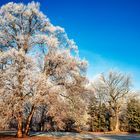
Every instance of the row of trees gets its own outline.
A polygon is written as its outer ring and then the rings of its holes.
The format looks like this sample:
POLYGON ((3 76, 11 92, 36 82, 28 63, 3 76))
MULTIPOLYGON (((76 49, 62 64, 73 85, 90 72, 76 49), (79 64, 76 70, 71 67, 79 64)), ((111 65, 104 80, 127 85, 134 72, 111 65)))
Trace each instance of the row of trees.
POLYGON ((135 102, 136 98, 129 101, 127 99, 130 92, 130 79, 129 77, 117 72, 110 72, 108 76, 101 75, 96 81, 90 83, 86 77, 87 62, 85 60, 81 60, 78 55, 78 49, 74 41, 69 39, 63 28, 51 24, 49 19, 39 10, 39 3, 32 2, 26 5, 14 3, 11 2, 5 5, 0 8, 0 85, 0 129, 10 129, 14 128, 17 129, 17 137, 22 137, 25 135, 29 135, 29 131, 74 131, 90 127, 91 131, 98 131, 121 130, 120 121, 127 121, 121 124, 132 124, 130 130, 139 130, 139 106, 139 101, 135 102), (134 106, 131 105, 133 101, 134 106), (131 119, 133 114, 133 119, 131 119))

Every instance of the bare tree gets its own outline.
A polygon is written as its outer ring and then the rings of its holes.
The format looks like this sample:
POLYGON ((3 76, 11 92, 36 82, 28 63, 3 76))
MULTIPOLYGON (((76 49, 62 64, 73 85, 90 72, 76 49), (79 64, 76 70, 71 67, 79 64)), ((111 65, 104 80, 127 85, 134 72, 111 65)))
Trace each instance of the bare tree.
POLYGON ((99 78, 98 81, 94 82, 96 83, 94 86, 97 94, 100 93, 98 94, 102 95, 103 99, 108 105, 108 106, 110 109, 110 130, 120 131, 119 127, 120 123, 119 122, 119 117, 121 110, 121 109, 124 104, 123 104, 127 95, 129 94, 131 82, 130 81, 130 77, 119 72, 111 71, 111 73, 110 71, 106 77, 103 73, 99 78))

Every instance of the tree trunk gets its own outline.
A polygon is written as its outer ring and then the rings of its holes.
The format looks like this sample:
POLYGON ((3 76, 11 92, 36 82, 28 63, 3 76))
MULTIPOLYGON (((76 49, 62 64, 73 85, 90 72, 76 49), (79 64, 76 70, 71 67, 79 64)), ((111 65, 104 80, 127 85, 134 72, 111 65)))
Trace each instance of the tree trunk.
POLYGON ((109 116, 109 131, 113 131, 113 117, 111 116, 109 116))
POLYGON ((116 111, 116 122, 115 127, 115 131, 120 131, 119 126, 119 113, 120 112, 116 111))
POLYGON ((40 131, 44 131, 44 121, 41 121, 40 126, 40 131))
POLYGON ((18 138, 22 138, 23 136, 22 127, 23 129, 22 124, 22 115, 20 111, 17 119, 18 119, 18 125, 17 136, 18 138))
POLYGON ((33 105, 30 113, 27 119, 26 124, 25 131, 25 135, 28 136, 30 128, 30 124, 35 110, 35 106, 33 105))
POLYGON ((40 130, 40 131, 44 131, 44 120, 45 108, 43 108, 41 115, 40 130))

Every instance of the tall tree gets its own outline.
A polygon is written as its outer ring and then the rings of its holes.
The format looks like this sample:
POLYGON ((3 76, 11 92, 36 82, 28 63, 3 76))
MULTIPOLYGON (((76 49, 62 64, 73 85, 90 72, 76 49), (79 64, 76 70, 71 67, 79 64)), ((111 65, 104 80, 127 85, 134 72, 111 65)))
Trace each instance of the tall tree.
MULTIPOLYGON (((78 56, 78 50, 76 45, 73 40, 68 39, 67 35, 61 27, 52 25, 47 17, 40 11, 39 7, 39 3, 32 2, 26 5, 19 3, 19 4, 11 2, 5 5, 0 8, 0 44, 2 56, 1 54, 0 59, 0 79, 2 79, 1 85, 2 89, 0 91, 2 104, 12 109, 6 112, 7 117, 8 115, 15 116, 18 123, 17 137, 23 137, 23 121, 26 120, 25 132, 24 133, 28 135, 31 122, 32 118, 37 106, 45 102, 49 104, 49 101, 45 99, 50 99, 50 102, 53 94, 56 94, 58 100, 59 96, 69 98, 69 94, 73 93, 72 95, 81 93, 84 89, 85 73, 87 62, 81 60, 78 56), (24 114, 24 109, 27 104, 31 105, 30 106, 29 112, 24 114), (36 50, 36 54, 32 53, 32 49, 36 47, 40 47, 36 50), (42 62, 36 61, 41 57, 42 62), (43 53, 39 50, 40 48, 43 52, 43 53), (35 62, 32 62, 34 58, 35 62), (41 56, 37 54, 41 54, 41 56), (39 64, 38 66, 35 64, 39 64)), ((0 108, 4 115, 4 109, 0 108)))
POLYGON ((110 108, 110 130, 120 131, 118 130, 120 130, 119 126, 120 126, 119 118, 122 106, 123 106, 123 102, 125 101, 125 97, 129 94, 131 82, 130 81, 130 77, 119 72, 111 71, 111 73, 110 71, 106 77, 104 74, 101 74, 100 78, 99 78, 97 83, 95 89, 97 93, 97 95, 99 91, 103 93, 104 99, 107 103, 109 108, 110 108))

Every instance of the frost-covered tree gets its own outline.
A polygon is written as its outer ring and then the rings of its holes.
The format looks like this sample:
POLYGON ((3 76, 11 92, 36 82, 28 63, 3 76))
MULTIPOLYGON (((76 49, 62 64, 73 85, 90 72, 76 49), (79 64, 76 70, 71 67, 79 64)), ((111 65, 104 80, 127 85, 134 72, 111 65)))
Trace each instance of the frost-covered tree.
POLYGON ((130 82, 130 77, 119 72, 112 71, 107 74, 109 75, 106 75, 102 74, 99 78, 94 84, 96 93, 102 95, 103 99, 104 102, 108 104, 107 105, 109 108, 110 125, 110 130, 120 131, 120 113, 124 103, 125 103, 125 98, 129 95, 130 91, 131 81, 130 82))
POLYGON ((51 93, 49 101, 50 101, 50 107, 48 111, 48 114, 53 117, 59 126, 59 128, 61 128, 65 125, 63 121, 64 120, 66 120, 66 118, 70 118, 74 120, 77 126, 81 123, 81 119, 85 112, 83 110, 84 106, 84 102, 82 97, 84 92, 86 91, 86 86, 85 88, 86 83, 85 70, 87 65, 87 61, 82 61, 72 56, 69 49, 62 50, 61 48, 61 50, 49 52, 47 56, 46 54, 45 61, 44 73, 45 73, 47 78, 52 81, 52 82, 55 86, 54 85, 55 90, 53 95, 51 91, 51 93))
MULTIPOLYGON (((4 54, 0 56, 0 62, 7 61, 8 61, 7 64, 4 69, 0 71, 1 73, 1 77, 2 91, 0 92, 1 98, 1 102, 5 103, 5 107, 7 107, 0 110, 4 113, 6 113, 7 118, 5 116, 5 123, 10 116, 15 117, 18 123, 18 131, 17 133, 18 137, 22 137, 22 125, 24 118, 25 120, 24 113, 24 108, 27 103, 30 103, 32 106, 31 111, 27 116, 26 130, 24 131, 28 131, 29 124, 35 108, 37 106, 46 99, 46 95, 47 95, 50 84, 48 83, 43 75, 43 74, 37 72, 35 65, 33 61, 29 56, 25 56, 25 53, 22 51, 18 51, 14 49, 2 53, 4 54), (8 111, 4 109, 9 108, 8 111)), ((27 133, 29 132, 24 132, 27 133)))
POLYGON ((18 50, 22 48, 26 53, 32 46, 41 44, 45 44, 49 46, 50 47, 56 47, 57 43, 57 39, 55 36, 55 32, 63 31, 64 30, 59 27, 56 27, 52 25, 47 17, 40 11, 39 7, 39 3, 32 2, 26 5, 25 5, 21 3, 18 4, 16 3, 11 2, 5 5, 0 8, 0 45, 1 49, 14 48, 18 50))
MULTIPOLYGON (((0 8, 0 49, 1 47, 0 56, 0 77, 1 81, 0 86, 1 87, 0 92, 1 97, 0 102, 1 106, 0 111, 2 124, 7 124, 8 116, 10 119, 10 116, 16 118, 18 126, 17 137, 23 137, 23 121, 26 122, 25 131, 25 135, 28 135, 32 118, 35 111, 37 107, 44 103, 46 103, 50 107, 48 112, 50 113, 52 107, 51 101, 58 103, 64 101, 67 106, 71 105, 72 112, 76 114, 73 108, 76 104, 76 100, 82 104, 83 100, 82 97, 79 101, 79 97, 85 90, 85 84, 86 80, 85 73, 87 65, 87 61, 82 61, 78 56, 78 50, 76 45, 73 40, 68 39, 67 35, 61 27, 57 26, 53 26, 48 18, 40 11, 39 7, 39 3, 32 2, 26 5, 19 3, 19 4, 11 2, 5 5, 0 8), (29 107, 29 112, 25 111, 27 104, 29 107), (33 52, 33 47, 35 50, 35 47, 40 47, 33 52), (5 111, 5 107, 10 109, 5 111), (39 51, 42 50, 43 52, 39 51)), ((59 114, 59 110, 52 109, 56 113, 55 118, 59 114)), ((75 119, 79 117, 75 115, 75 119)))

